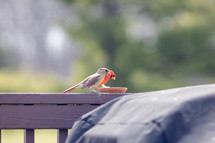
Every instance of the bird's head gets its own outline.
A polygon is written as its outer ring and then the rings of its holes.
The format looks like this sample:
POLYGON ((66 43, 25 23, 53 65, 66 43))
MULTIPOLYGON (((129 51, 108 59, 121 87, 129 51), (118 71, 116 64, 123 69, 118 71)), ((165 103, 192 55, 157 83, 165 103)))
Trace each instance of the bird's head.
POLYGON ((106 74, 109 70, 110 69, 104 68, 99 68, 97 72, 99 74, 106 74))
POLYGON ((115 80, 115 73, 113 71, 106 68, 99 68, 97 72, 99 74, 105 74, 109 76, 110 78, 115 80))

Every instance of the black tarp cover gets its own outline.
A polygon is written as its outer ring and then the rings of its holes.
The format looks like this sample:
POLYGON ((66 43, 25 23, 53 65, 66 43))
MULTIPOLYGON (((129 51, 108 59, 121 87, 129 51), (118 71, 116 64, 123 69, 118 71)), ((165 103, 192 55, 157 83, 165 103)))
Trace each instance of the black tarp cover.
POLYGON ((84 115, 76 121, 68 137, 66 143, 140 143, 215 143, 215 85, 211 84, 212 85, 204 85, 180 88, 158 91, 142 93, 132 94, 117 98, 84 115))

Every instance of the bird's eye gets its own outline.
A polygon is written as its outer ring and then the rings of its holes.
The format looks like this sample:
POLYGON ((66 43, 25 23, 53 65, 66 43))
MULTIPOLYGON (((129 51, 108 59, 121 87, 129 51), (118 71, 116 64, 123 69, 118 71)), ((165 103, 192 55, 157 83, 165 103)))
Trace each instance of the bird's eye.
POLYGON ((107 72, 108 72, 108 70, 104 70, 107 72))

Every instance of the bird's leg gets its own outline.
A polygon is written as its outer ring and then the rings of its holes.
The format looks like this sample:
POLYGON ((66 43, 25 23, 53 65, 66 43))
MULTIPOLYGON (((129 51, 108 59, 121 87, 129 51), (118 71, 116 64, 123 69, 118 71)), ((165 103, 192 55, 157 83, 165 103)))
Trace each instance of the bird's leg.
POLYGON ((98 92, 92 87, 88 88, 92 91, 90 92, 98 92))

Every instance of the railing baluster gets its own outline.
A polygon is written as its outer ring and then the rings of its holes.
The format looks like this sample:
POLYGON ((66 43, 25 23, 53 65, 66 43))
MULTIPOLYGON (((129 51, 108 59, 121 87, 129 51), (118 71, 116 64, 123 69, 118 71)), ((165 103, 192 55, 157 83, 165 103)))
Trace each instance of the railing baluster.
POLYGON ((58 138, 58 143, 65 143, 66 139, 68 135, 68 129, 58 129, 58 134, 57 132, 58 138))
POLYGON ((25 143, 34 143, 34 129, 26 129, 24 135, 24 139, 25 143))

